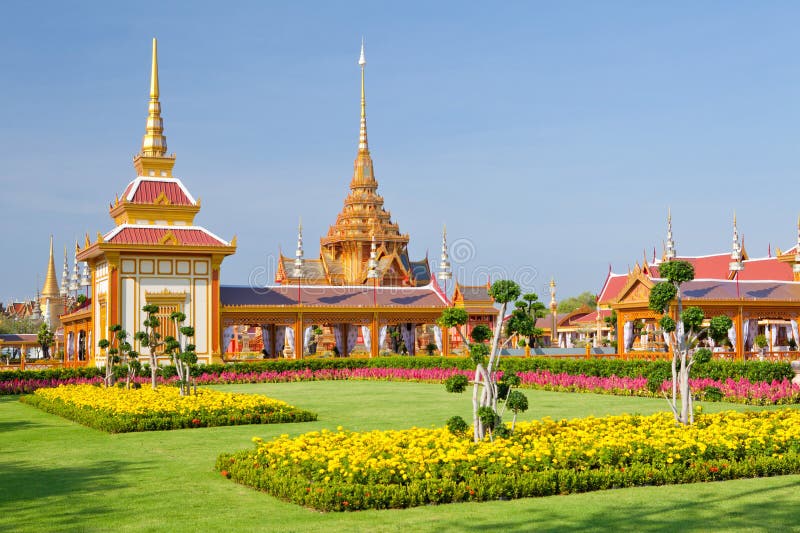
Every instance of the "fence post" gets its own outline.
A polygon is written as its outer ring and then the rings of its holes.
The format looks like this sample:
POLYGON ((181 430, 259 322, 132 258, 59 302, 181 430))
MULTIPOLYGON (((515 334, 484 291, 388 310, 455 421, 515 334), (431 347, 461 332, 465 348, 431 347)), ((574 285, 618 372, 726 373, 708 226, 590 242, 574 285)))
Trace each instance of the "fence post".
POLYGON ((591 357, 591 346, 589 342, 587 342, 586 345, 586 359, 590 359, 591 357))

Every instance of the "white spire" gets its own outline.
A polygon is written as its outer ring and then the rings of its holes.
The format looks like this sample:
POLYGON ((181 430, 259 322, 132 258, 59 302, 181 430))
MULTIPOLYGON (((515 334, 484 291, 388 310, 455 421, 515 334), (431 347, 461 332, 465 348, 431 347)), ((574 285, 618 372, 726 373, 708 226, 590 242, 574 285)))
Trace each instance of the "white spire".
POLYGON ((361 69, 361 108, 360 123, 359 146, 359 151, 368 151, 367 129, 366 120, 366 109, 365 86, 365 68, 366 62, 364 48, 364 41, 362 37, 360 57, 358 63, 361 69))
POLYGON ((668 208, 667 233, 667 237, 664 256, 665 260, 669 261, 675 258, 676 256, 675 241, 674 243, 673 237, 671 219, 671 209, 668 208))
POLYGON ((73 272, 70 278, 69 289, 72 292, 77 292, 79 288, 79 278, 80 274, 77 257, 77 242, 76 245, 75 255, 74 259, 73 272))
POLYGON ((735 212, 734 211, 733 224, 733 231, 732 244, 731 261, 729 264, 729 270, 733 272, 743 271, 744 267, 742 260, 742 248, 739 237, 735 212))
POLYGON ((378 279, 378 268, 377 253, 376 240, 374 232, 373 232, 371 241, 370 256, 368 263, 368 268, 367 279, 378 279))
POLYGON ((363 36, 362 39, 360 54, 360 57, 358 62, 359 66, 363 67, 366 65, 365 52, 365 48, 364 46, 365 42, 363 36))
POLYGON ((293 275, 297 278, 303 278, 303 272, 304 260, 302 229, 302 220, 300 219, 298 226, 298 231, 297 246, 295 255, 296 257, 294 263, 294 270, 293 275))
POLYGON ((449 260, 449 256, 447 243, 446 236, 446 224, 443 228, 442 241, 441 256, 438 277, 442 280, 452 279, 451 265, 449 260))
POLYGON ((60 294, 62 297, 66 297, 68 293, 69 277, 69 270, 68 261, 67 248, 65 245, 64 252, 64 262, 62 276, 62 282, 60 290, 60 294))

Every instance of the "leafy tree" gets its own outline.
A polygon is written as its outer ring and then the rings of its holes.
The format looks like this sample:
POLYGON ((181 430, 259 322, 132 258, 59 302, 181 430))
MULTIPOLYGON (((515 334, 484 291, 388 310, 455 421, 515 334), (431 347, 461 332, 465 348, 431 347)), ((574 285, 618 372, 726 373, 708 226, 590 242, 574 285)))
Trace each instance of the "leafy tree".
POLYGON ((681 293, 681 284, 694 279, 694 268, 690 263, 683 261, 670 261, 660 265, 660 275, 667 280, 657 284, 651 289, 649 299, 649 308, 662 315, 659 321, 660 328, 668 334, 673 355, 671 367, 672 375, 672 396, 667 399, 677 423, 685 425, 693 423, 692 397, 689 387, 690 370, 696 361, 695 354, 698 339, 704 332, 718 343, 727 338, 727 333, 732 325, 731 319, 723 315, 712 317, 708 327, 702 327, 705 319, 703 311, 698 307, 689 307, 684 310, 681 293), (673 301, 676 301, 676 314, 677 320, 668 314, 673 301))
POLYGON ((482 343, 490 339, 492 335, 492 331, 488 326, 481 324, 474 326, 471 332, 470 336, 473 341, 477 343, 482 343))
POLYGON ((514 334, 526 337, 528 346, 534 346, 537 340, 543 333, 543 329, 535 327, 538 319, 546 316, 546 308, 544 304, 538 300, 538 296, 534 293, 525 293, 520 301, 515 302, 515 308, 507 322, 506 327, 506 332, 509 337, 514 334))
MULTIPOLYGON (((176 329, 179 333, 178 338, 167 336, 164 340, 165 347, 163 352, 169 356, 176 368, 180 390, 180 395, 184 396, 189 393, 190 389, 191 369, 197 362, 197 356, 195 350, 195 345, 188 341, 195 335, 195 331, 193 327, 183 325, 186 319, 186 315, 181 312, 174 312, 170 315, 170 319, 174 322, 176 329)), ((193 389, 196 395, 196 382, 193 389)))
POLYGON ((142 311, 146 313, 147 317, 143 322, 144 330, 136 332, 135 337, 142 347, 148 349, 149 353, 149 363, 151 375, 151 386, 154 391, 157 387, 157 373, 158 367, 157 352, 165 343, 157 329, 161 324, 160 320, 156 315, 159 310, 158 305, 152 304, 148 304, 142 307, 142 311))
POLYGON ((512 421, 511 431, 513 432, 517 416, 519 412, 524 412, 528 410, 528 401, 526 395, 519 391, 511 391, 506 400, 505 406, 510 409, 514 413, 512 421))
POLYGON ((43 322, 40 320, 35 320, 29 317, 21 318, 15 318, 13 317, 0 315, 0 334, 29 334, 38 333, 40 327, 43 322))
POLYGON ((106 374, 104 382, 105 386, 113 386, 114 376, 113 368, 115 364, 124 364, 127 370, 126 375, 126 388, 130 389, 132 385, 138 387, 134 380, 141 368, 141 364, 138 360, 139 353, 134 351, 132 346, 128 340, 128 334, 118 323, 109 327, 109 332, 112 333, 111 340, 106 339, 102 339, 98 342, 98 346, 106 352, 106 374))
POLYGON ((445 332, 450 328, 455 328, 465 346, 469 344, 463 331, 463 327, 468 321, 469 316, 466 310, 462 308, 448 307, 443 310, 442 314, 437 321, 437 323, 445 332))
POLYGON ((596 309, 596 296, 592 293, 588 291, 585 291, 576 296, 569 297, 562 300, 558 303, 557 310, 558 313, 570 313, 584 306, 588 306, 592 310, 596 309))
POLYGON ((47 360, 50 356, 50 347, 55 343, 55 334, 49 327, 46 322, 42 322, 37 333, 37 341, 42 350, 43 357, 47 360))

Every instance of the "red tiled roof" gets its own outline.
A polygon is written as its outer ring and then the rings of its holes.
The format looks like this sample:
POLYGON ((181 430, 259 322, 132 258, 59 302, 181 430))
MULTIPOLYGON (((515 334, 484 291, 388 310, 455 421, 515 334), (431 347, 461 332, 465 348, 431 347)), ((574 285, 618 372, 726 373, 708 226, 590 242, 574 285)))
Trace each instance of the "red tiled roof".
POLYGON ((123 198, 130 202, 142 204, 152 204, 163 193, 171 205, 195 205, 194 199, 191 197, 178 179, 159 179, 139 177, 128 185, 123 194, 123 198))
POLYGON ((739 272, 738 277, 739 280, 763 280, 786 281, 793 281, 793 275, 792 268, 788 263, 782 262, 773 256, 769 258, 754 259, 744 261, 744 270, 739 272))
POLYGON ((623 274, 614 274, 609 272, 606 280, 598 298, 598 303, 603 304, 614 300, 625 285, 627 281, 627 275, 623 274))
MULTIPOLYGON (((574 322, 583 323, 595 323, 597 317, 598 311, 594 311, 590 313, 580 317, 574 320, 574 322)), ((600 316, 601 320, 607 317, 611 317, 611 310, 600 310, 600 316)))
POLYGON ((217 237, 203 228, 197 227, 173 227, 137 225, 122 225, 111 232, 104 237, 105 241, 116 244, 136 244, 155 245, 159 244, 168 232, 175 236, 178 245, 199 246, 229 246, 227 242, 217 237))
MULTIPOLYGON (((307 285, 300 288, 303 307, 337 306, 346 307, 372 307, 376 298, 379 307, 426 307, 443 308, 448 305, 432 284, 421 287, 387 287, 351 286, 307 285)), ((230 306, 261 306, 272 307, 295 306, 298 302, 298 287, 287 285, 269 287, 225 286, 220 287, 220 298, 223 305, 230 306)))
POLYGON ((729 273, 730 253, 712 255, 699 257, 679 257, 675 259, 688 262, 694 266, 696 279, 727 279, 729 273))

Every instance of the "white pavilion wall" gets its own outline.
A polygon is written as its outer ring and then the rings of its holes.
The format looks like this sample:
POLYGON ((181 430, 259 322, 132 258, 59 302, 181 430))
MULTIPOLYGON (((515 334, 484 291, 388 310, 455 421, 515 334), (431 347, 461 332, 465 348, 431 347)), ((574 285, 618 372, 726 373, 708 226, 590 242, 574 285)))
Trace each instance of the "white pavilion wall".
MULTIPOLYGON (((120 310, 122 327, 131 334, 144 329, 142 325, 146 317, 141 308, 148 303, 159 303, 158 299, 183 294, 187 295, 180 302, 181 309, 187 318, 184 324, 194 326, 196 335, 193 340, 200 361, 211 362, 211 263, 208 257, 131 256, 123 255, 120 259, 120 310)), ((149 354, 147 348, 142 349, 136 342, 136 348, 144 356, 149 354)))

